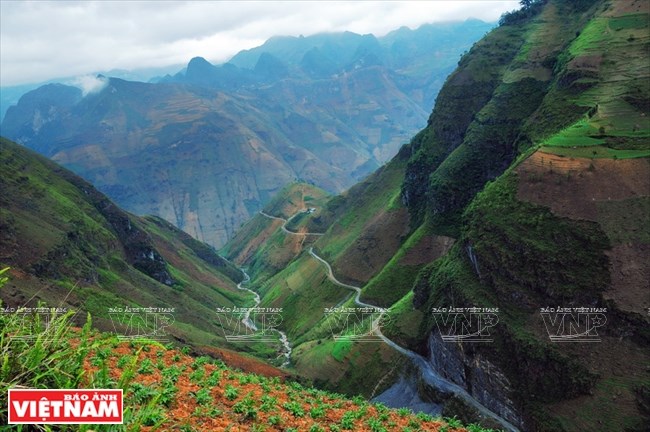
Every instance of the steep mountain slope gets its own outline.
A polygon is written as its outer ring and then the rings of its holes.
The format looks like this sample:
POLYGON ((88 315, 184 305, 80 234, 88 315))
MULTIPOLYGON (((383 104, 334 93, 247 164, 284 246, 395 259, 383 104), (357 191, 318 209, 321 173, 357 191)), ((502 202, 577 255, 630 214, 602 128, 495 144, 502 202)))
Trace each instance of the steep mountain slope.
POLYGON ((47 86, 25 96, 21 105, 11 109, 3 125, 3 133, 20 138, 23 143, 75 170, 130 210, 140 214, 155 214, 177 225, 196 238, 218 245, 228 238, 228 234, 284 185, 297 177, 306 177, 336 191, 344 185, 337 180, 346 178, 342 170, 327 164, 303 148, 290 145, 282 131, 270 127, 271 121, 259 108, 254 108, 245 100, 205 90, 170 84, 147 84, 111 79, 102 93, 82 97, 74 87, 47 86), (35 119, 26 125, 17 123, 15 129, 10 125, 13 114, 23 118, 41 119, 36 127, 35 119), (54 100, 45 99, 52 92, 54 100), (36 106, 27 105, 34 99, 36 106), (61 94, 71 95, 63 100, 61 94))
MULTIPOLYGON (((278 205, 283 202, 291 202, 292 188, 275 197, 274 202, 247 224, 222 251, 248 268, 252 279, 249 286, 260 293, 263 307, 283 307, 283 321, 281 326, 287 333, 294 348, 291 364, 297 373, 323 386, 352 394, 362 393, 367 396, 371 395, 375 386, 387 372, 392 377, 399 364, 399 356, 388 347, 377 343, 353 344, 348 341, 333 341, 331 328, 325 321, 325 308, 345 304, 350 295, 349 291, 336 285, 329 280, 320 263, 309 256, 308 249, 315 244, 327 244, 330 237, 339 239, 338 248, 357 251, 350 243, 373 221, 368 220, 377 210, 388 206, 394 195, 390 193, 391 189, 399 194, 399 183, 404 167, 404 162, 392 162, 349 191, 324 203, 314 203, 315 213, 302 216, 300 207, 278 205), (322 236, 295 234, 282 230, 283 222, 277 218, 287 219, 295 214, 302 218, 296 224, 305 228, 296 232, 326 233, 322 236), (342 223, 345 229, 331 221, 349 213, 347 220, 342 223), (274 266, 275 261, 285 263, 283 267, 274 266), (253 251, 242 255, 239 250, 253 251)), ((358 251, 357 256, 348 260, 351 265, 363 263, 358 251)), ((372 239, 384 239, 376 230, 372 235, 372 239)), ((402 215, 408 217, 408 213, 403 210, 402 215)), ((368 233, 367 241, 373 241, 368 233)), ((393 244, 394 249, 400 244, 393 244)))
POLYGON ((57 161, 87 179, 122 207, 137 214, 156 214, 197 238, 219 248, 285 184, 300 179, 335 193, 344 190, 390 159, 424 122, 430 103, 461 52, 493 25, 476 21, 427 27, 414 31, 403 29, 387 37, 383 46, 373 35, 337 34, 300 38, 278 38, 255 50, 254 64, 213 66, 202 58, 191 59, 185 71, 154 85, 100 77, 101 91, 83 96, 77 88, 60 85, 47 85, 25 95, 17 106, 10 108, 2 123, 2 134, 57 161))
MULTIPOLYGON (((101 329, 127 335, 157 335, 152 331, 163 330, 158 336, 198 346, 234 347, 223 338, 239 324, 216 320, 216 308, 246 305, 248 300, 235 284, 243 279, 241 272, 214 252, 208 245, 199 242, 170 224, 156 217, 139 218, 121 210, 84 180, 29 150, 3 138, 0 142, 0 158, 2 165, 0 208, 0 267, 10 266, 11 281, 0 293, 5 307, 35 306, 41 300, 48 307, 60 307, 79 312, 78 318, 83 320, 86 311, 92 312, 94 324, 101 329), (165 328, 156 328, 153 315, 142 316, 137 312, 116 316, 114 312, 128 308, 164 308, 165 328)), ((276 356, 275 348, 256 346, 257 354, 276 356)))
POLYGON ((468 51, 441 91, 427 125, 390 163, 342 196, 332 198, 305 222, 308 231, 323 233, 310 247, 331 265, 339 285, 327 277, 326 269, 306 247, 285 269, 270 277, 267 272, 253 273, 253 284, 262 296, 262 305, 285 306, 283 326, 294 346, 292 361, 296 370, 324 386, 348 392, 360 391, 398 406, 423 406, 467 419, 478 415, 467 398, 450 397, 449 384, 461 386, 480 404, 518 428, 533 431, 645 430, 650 419, 648 409, 648 338, 650 218, 650 126, 649 7, 647 2, 534 1, 522 10, 504 17, 501 25, 468 51), (400 348, 385 342, 361 343, 334 337, 347 334, 326 315, 326 307, 359 307, 343 284, 361 287, 360 302, 390 308, 380 323, 381 332, 400 348), (468 315, 473 307, 488 309, 484 315, 468 315), (429 379, 432 369, 448 384, 429 379), (473 342, 454 337, 467 335, 476 330, 473 342), (404 348, 420 353, 425 360, 420 362, 404 348))

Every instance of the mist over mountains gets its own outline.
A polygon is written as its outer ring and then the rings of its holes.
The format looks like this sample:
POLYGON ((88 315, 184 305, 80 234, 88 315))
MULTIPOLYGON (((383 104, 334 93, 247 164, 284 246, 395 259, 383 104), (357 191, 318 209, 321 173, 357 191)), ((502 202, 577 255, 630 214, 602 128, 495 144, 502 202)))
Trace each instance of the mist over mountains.
POLYGON ((57 161, 87 179, 123 207, 138 214, 157 214, 197 238, 217 247, 223 245, 241 225, 288 182, 301 179, 335 193, 344 190, 386 162, 426 121, 429 109, 446 76, 454 68, 460 55, 494 25, 473 20, 460 23, 425 25, 414 31, 404 27, 381 38, 351 33, 272 38, 260 47, 239 53, 227 64, 216 66, 201 58, 193 58, 183 71, 152 84, 109 78, 87 95, 76 87, 59 84, 45 85, 23 96, 17 106, 10 107, 2 123, 2 134, 57 161))

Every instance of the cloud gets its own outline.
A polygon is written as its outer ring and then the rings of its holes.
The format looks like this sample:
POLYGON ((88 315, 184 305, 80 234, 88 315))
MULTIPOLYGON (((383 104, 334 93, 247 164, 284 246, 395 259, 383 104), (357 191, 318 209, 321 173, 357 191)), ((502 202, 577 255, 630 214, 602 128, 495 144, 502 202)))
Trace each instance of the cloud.
POLYGON ((402 26, 416 27, 424 23, 478 18, 487 21, 496 21, 502 12, 517 8, 518 1, 480 1, 351 1, 347 2, 279 1, 204 1, 176 2, 172 1, 54 2, 32 2, 0 1, 0 85, 5 86, 87 74, 110 69, 133 69, 183 64, 195 56, 202 56, 213 62, 224 62, 241 50, 251 48, 276 35, 308 35, 321 32, 352 31, 360 34, 371 33, 379 36, 402 26))
POLYGON ((80 76, 71 81, 70 84, 81 89, 83 96, 94 93, 97 93, 104 89, 108 84, 109 82, 108 78, 102 76, 88 75, 83 75, 85 76, 80 76))

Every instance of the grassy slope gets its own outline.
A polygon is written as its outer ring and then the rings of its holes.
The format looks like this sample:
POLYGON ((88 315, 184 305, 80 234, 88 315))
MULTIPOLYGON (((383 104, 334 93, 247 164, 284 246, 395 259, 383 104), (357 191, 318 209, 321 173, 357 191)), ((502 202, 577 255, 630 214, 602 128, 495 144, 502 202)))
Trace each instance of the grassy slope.
MULTIPOLYGON (((448 256, 424 268, 414 286, 419 311, 408 306, 409 298, 394 307, 395 320, 386 333, 416 347, 434 326, 429 308, 457 305, 500 307, 499 336, 495 343, 475 350, 470 357, 488 356, 506 371, 531 425, 541 430, 588 430, 599 429, 642 428, 644 412, 638 408, 647 402, 648 377, 642 370, 649 357, 647 350, 641 349, 648 337, 643 318, 636 312, 623 311, 621 306, 602 294, 611 287, 609 257, 617 258, 610 250, 625 238, 629 245, 648 245, 647 216, 638 211, 647 191, 633 199, 618 201, 616 192, 599 205, 597 223, 558 216, 545 207, 524 202, 516 197, 520 178, 510 169, 474 199, 461 220, 459 241, 448 256), (543 325, 533 318, 541 306, 596 304, 609 309, 608 319, 613 321, 597 350, 584 349, 584 345, 559 347, 548 342, 543 325), (471 245, 478 260, 481 277, 477 277, 464 247, 471 245), (610 370, 614 362, 627 371, 623 375, 610 370), (621 206, 630 212, 625 222, 617 210, 621 206), (606 395, 615 388, 617 397, 609 400, 606 395), (627 337, 616 342, 624 327, 627 337), (616 228, 617 221, 626 225, 616 228)), ((550 78, 549 87, 539 106, 520 126, 519 150, 525 152, 514 162, 513 167, 537 150, 566 156, 566 164, 546 174, 554 179, 534 178, 540 188, 552 189, 548 182, 555 181, 563 203, 590 201, 571 182, 573 176, 598 176, 590 165, 571 158, 628 158, 647 157, 649 69, 647 63, 648 29, 648 5, 638 2, 599 3, 586 13, 567 15, 567 5, 559 1, 548 5, 528 32, 526 42, 504 76, 504 81, 533 76, 550 78), (520 59, 551 54, 558 59, 550 77, 520 59), (554 50, 554 41, 575 31, 575 40, 554 50), (635 12, 621 10, 621 4, 626 3, 635 12)), ((597 184, 607 184, 620 193, 636 181, 623 167, 619 177, 605 171, 597 184)), ((641 255, 627 256, 628 264, 648 269, 641 255)))
MULTIPOLYGON (((483 352, 507 372, 517 400, 537 400, 519 405, 528 423, 543 430, 597 428, 587 417, 596 399, 611 415, 610 424, 639 425, 639 413, 635 400, 643 405, 644 384, 634 385, 626 378, 611 377, 606 365, 613 361, 609 348, 600 361, 581 362, 582 350, 560 350, 548 344, 543 327, 529 317, 536 312, 531 305, 549 302, 604 302, 600 294, 608 286, 609 272, 605 250, 623 238, 634 243, 647 237, 644 230, 612 228, 622 217, 614 204, 601 203, 600 225, 557 217, 542 206, 525 203, 516 198, 517 179, 510 169, 539 149, 569 156, 608 157, 616 159, 647 156, 648 75, 644 54, 647 47, 647 3, 633 2, 588 4, 554 1, 545 6, 539 15, 520 24, 501 27, 479 42, 463 59, 442 90, 428 126, 392 162, 344 195, 331 199, 320 214, 308 223, 312 231, 328 231, 315 245, 322 255, 332 262, 336 276, 343 280, 364 287, 364 299, 393 306, 385 334, 416 349, 423 348, 433 325, 428 309, 434 305, 462 304, 500 306, 504 337, 483 352), (373 269, 358 257, 384 253, 378 245, 364 241, 375 235, 373 222, 401 208, 404 198, 410 215, 402 220, 405 231, 386 230, 385 236, 399 235, 399 240, 373 269), (447 256, 410 267, 403 265, 409 250, 418 251, 424 239, 443 234, 459 238, 447 256), (621 389, 624 409, 614 412, 617 402, 583 396, 590 387, 604 392, 614 386, 621 389), (464 247, 473 245, 489 276, 478 280, 464 247), (487 180, 496 179, 465 212, 466 206, 487 180), (580 424, 570 418, 562 403, 581 414, 580 424), (604 60, 596 67, 600 59, 591 59, 600 52, 604 60), (511 360, 504 359, 503 352, 512 353, 511 360), (530 374, 531 370, 543 371, 542 375, 530 374)), ((345 346, 323 338, 328 329, 325 319, 308 321, 289 318, 283 324, 304 342, 294 350, 297 371, 311 373, 316 364, 331 387, 346 387, 340 376, 350 371, 350 352, 365 349, 355 345, 345 346)), ((281 285, 292 274, 302 275, 302 280, 291 284, 291 291, 308 293, 315 288, 308 257, 300 256, 287 271, 278 273, 263 289, 270 294, 269 304, 279 304, 284 293, 281 285)), ((631 377, 646 357, 636 344, 647 336, 638 331, 641 317, 614 313, 635 336, 618 347, 630 359, 631 377)), ((308 310, 316 312, 327 301, 321 285, 308 310)), ((375 359, 364 366, 369 374, 391 365, 375 359)), ((640 205, 629 202, 630 218, 642 217, 640 205)), ((564 193, 569 201, 576 190, 565 188, 564 193)))
MULTIPOLYGON (((419 247, 435 235, 429 225, 419 227, 421 220, 416 216, 412 221, 402 202, 400 190, 408 160, 411 166, 424 151, 418 153, 417 148, 429 150, 436 145, 419 136, 391 162, 343 195, 331 199, 325 206, 307 225, 311 231, 327 233, 315 243, 316 250, 332 263, 335 274, 342 280, 364 287, 363 299, 386 306, 392 305, 408 293, 419 271, 427 263, 426 259, 411 261, 403 259, 408 255, 424 255, 419 247), (385 240, 392 235, 393 241, 385 240)), ((302 256, 267 282, 263 278, 259 280, 264 304, 277 306, 291 298, 284 317, 283 326, 290 335, 296 337, 298 346, 294 353, 297 371, 327 382, 331 386, 344 386, 369 395, 377 381, 369 380, 358 387, 347 386, 341 378, 354 370, 351 356, 334 356, 340 349, 339 345, 324 339, 331 331, 322 309, 337 299, 330 294, 319 295, 323 290, 314 286, 312 272, 317 271, 323 284, 324 272, 308 257, 302 256), (322 373, 315 373, 313 364, 305 359, 317 357, 322 373), (301 294, 311 297, 308 305, 292 298, 301 294), (308 312, 309 320, 305 320, 298 312, 302 308, 308 312), (320 342, 319 349, 311 351, 305 347, 313 347, 314 341, 320 342), (326 372, 339 369, 338 375, 326 372)), ((459 109, 467 111, 468 122, 472 114, 467 109, 465 94, 481 80, 484 89, 494 88, 508 58, 507 52, 494 58, 496 47, 512 46, 511 51, 519 46, 510 40, 524 32, 522 28, 502 30, 491 36, 492 42, 481 42, 472 50, 482 53, 477 61, 470 56, 461 62, 465 67, 454 76, 463 83, 462 89, 443 90, 440 97, 452 106, 440 108, 442 115, 457 119, 459 109), (486 67, 482 59, 491 59, 493 71, 486 67), (475 77, 468 82, 464 82, 471 76, 475 77), (483 75, 477 76, 479 70, 483 75)), ((373 359, 363 367, 369 376, 380 376, 381 371, 392 370, 391 361, 372 355, 374 350, 361 344, 350 349, 373 359)), ((279 236, 287 237, 278 230, 270 237, 275 248, 282 245, 279 236)), ((338 301, 344 300, 350 293, 339 289, 338 301)))
MULTIPOLYGON (((286 235, 279 228, 283 222, 276 219, 272 219, 257 213, 252 219, 247 222, 225 246, 221 249, 220 253, 242 266, 246 266, 248 272, 252 278, 254 283, 265 280, 286 267, 289 262, 297 256, 305 245, 313 241, 314 237, 307 237, 286 235)), ((289 229, 296 232, 305 230, 304 226, 309 218, 302 218, 300 212, 309 208, 317 208, 319 212, 329 196, 326 192, 315 186, 303 183, 293 183, 288 185, 273 198, 263 210, 266 214, 277 217, 287 219, 298 213, 298 217, 292 219, 288 225, 289 229)))
MULTIPOLYGON (((322 386, 351 394, 361 393, 369 397, 388 369, 394 370, 398 356, 382 344, 360 344, 342 349, 341 343, 332 342, 332 329, 328 321, 324 319, 324 308, 334 306, 349 298, 350 291, 336 286, 327 280, 323 267, 306 253, 309 245, 327 245, 327 253, 336 255, 335 272, 341 267, 337 262, 354 266, 363 264, 356 252, 355 242, 366 233, 370 226, 382 227, 382 218, 370 218, 380 212, 389 215, 400 213, 400 220, 408 224, 406 213, 399 200, 399 186, 403 173, 404 161, 393 161, 342 196, 325 202, 321 196, 310 205, 296 205, 295 190, 291 187, 274 199, 264 211, 270 214, 287 218, 303 207, 315 207, 317 212, 291 221, 290 230, 304 228, 311 232, 326 232, 325 236, 318 240, 284 233, 280 228, 281 223, 258 215, 249 222, 224 249, 233 257, 242 256, 241 250, 250 250, 249 269, 253 280, 250 286, 262 295, 262 307, 283 307, 283 321, 281 327, 288 335, 294 347, 292 362, 296 372, 317 382, 322 386)), ((404 239, 398 237, 397 242, 387 252, 383 266, 404 239)), ((347 306, 354 306, 348 301, 347 306)))
POLYGON ((646 77, 650 76, 650 67, 647 62, 647 48, 650 41, 650 25, 646 8, 633 8, 621 11, 621 5, 607 6, 583 28, 560 60, 566 68, 564 82, 560 83, 560 90, 565 93, 566 101, 589 111, 587 115, 540 142, 544 151, 567 156, 582 157, 628 158, 645 157, 650 155, 647 144, 650 134, 650 123, 647 118, 649 108, 647 102, 650 97, 650 85, 646 77))
POLYGON ((235 288, 235 281, 241 280, 241 273, 206 246, 157 218, 140 218, 127 214, 113 205, 87 183, 54 163, 2 138, 1 146, 2 170, 2 237, 0 263, 11 267, 14 278, 1 297, 13 307, 41 300, 52 306, 60 306, 93 313, 98 327, 105 330, 114 330, 108 309, 129 306, 174 308, 175 323, 169 332, 171 337, 188 343, 227 346, 214 310, 218 306, 242 305, 247 303, 247 295, 235 288), (147 269, 136 261, 141 254, 154 256, 159 267, 151 275, 163 274, 170 278, 164 284, 144 273, 147 269), (121 224, 138 233, 137 242, 123 235, 121 224))
MULTIPOLYGON (((408 164, 417 159, 420 153, 412 154, 418 148, 429 148, 433 145, 421 137, 416 137, 411 145, 403 149, 394 160, 345 193, 330 200, 306 225, 310 231, 327 233, 313 245, 332 265, 335 273, 340 280, 364 287, 363 300, 387 306, 391 305, 407 295, 419 271, 427 261, 422 259, 411 262, 403 259, 411 250, 411 255, 419 255, 421 243, 435 235, 428 224, 420 227, 422 220, 416 216, 412 220, 402 201, 400 190, 408 164)), ((332 334, 323 309, 349 298, 349 291, 333 287, 324 277, 324 270, 305 254, 268 280, 268 274, 256 280, 263 297, 263 305, 278 306, 286 302, 283 326, 297 346, 294 353, 296 371, 311 377, 330 387, 371 395, 378 380, 386 370, 394 370, 395 354, 383 346, 381 355, 373 354, 376 349, 375 344, 357 344, 346 349, 347 355, 340 355, 341 345, 326 339, 332 334), (350 374, 360 373, 354 366, 354 358, 366 358, 363 371, 370 379, 354 385, 347 384, 350 374), (322 284, 329 285, 329 292, 323 290, 322 284)), ((501 73, 508 54, 500 54, 496 60, 491 60, 494 71, 486 69, 482 59, 493 59, 496 49, 511 44, 512 34, 519 35, 524 31, 519 29, 506 29, 492 36, 493 43, 480 42, 478 49, 483 57, 476 61, 470 56, 462 62, 465 66, 464 72, 455 74, 461 82, 479 71, 483 74, 463 84, 462 91, 443 89, 441 98, 450 102, 451 107, 443 109, 443 115, 456 118, 460 109, 467 111, 468 122, 472 114, 467 109, 466 93, 479 81, 489 90, 497 84, 492 83, 501 73)), ((291 240, 276 227, 253 261, 253 268, 262 260, 267 260, 291 240)), ((262 231, 258 228, 248 232, 252 234, 262 231)), ((249 245, 254 237, 249 235, 249 245)), ((354 306, 349 300, 345 305, 354 306)))

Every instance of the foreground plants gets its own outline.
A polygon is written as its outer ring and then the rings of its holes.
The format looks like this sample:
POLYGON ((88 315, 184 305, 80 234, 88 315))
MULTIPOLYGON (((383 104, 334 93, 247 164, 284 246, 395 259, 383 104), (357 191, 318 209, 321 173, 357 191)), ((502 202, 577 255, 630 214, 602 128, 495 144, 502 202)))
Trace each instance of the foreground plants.
MULTIPOLYGON (((279 379, 244 373, 230 368, 222 362, 208 357, 193 358, 185 352, 150 341, 123 342, 113 335, 98 333, 92 329, 90 315, 81 329, 71 326, 72 312, 47 315, 0 313, 0 380, 1 386, 0 423, 7 424, 7 390, 11 388, 120 388, 124 390, 124 425, 77 425, 49 427, 44 426, 38 430, 123 431, 151 431, 155 430, 212 431, 240 430, 259 431, 449 431, 481 431, 478 427, 463 428, 456 422, 414 414, 407 410, 391 410, 380 404, 373 405, 360 398, 349 400, 340 395, 304 387, 297 383, 282 383, 279 379)), ((15 425, 7 430, 26 430, 25 426, 15 425)))

